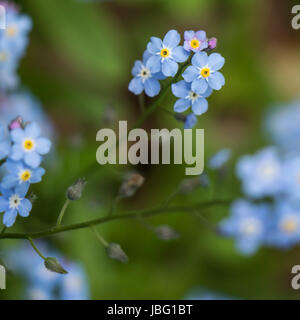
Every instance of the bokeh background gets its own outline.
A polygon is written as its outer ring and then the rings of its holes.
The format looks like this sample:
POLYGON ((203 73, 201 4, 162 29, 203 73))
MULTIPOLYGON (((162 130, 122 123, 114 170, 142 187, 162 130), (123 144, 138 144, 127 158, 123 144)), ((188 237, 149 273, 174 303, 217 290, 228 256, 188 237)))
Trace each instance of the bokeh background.
MULTIPOLYGON (((42 229, 55 223, 59 211, 64 202, 66 188, 78 177, 84 174, 88 181, 82 200, 71 204, 65 217, 64 223, 73 223, 104 216, 121 183, 122 174, 133 168, 124 166, 109 168, 96 165, 95 155, 98 145, 95 140, 96 132, 106 125, 107 113, 113 110, 117 119, 128 120, 131 125, 140 113, 137 97, 131 94, 127 89, 133 62, 141 57, 150 36, 162 37, 169 29, 176 29, 182 33, 186 30, 206 30, 209 37, 218 37, 218 50, 227 60, 222 72, 226 79, 226 86, 209 99, 209 111, 199 118, 198 128, 205 128, 205 158, 209 157, 223 147, 232 149, 234 157, 229 164, 229 173, 223 184, 217 185, 215 193, 220 199, 234 199, 240 195, 240 185, 234 174, 235 161, 241 154, 252 153, 268 143, 262 132, 262 119, 267 109, 274 104, 291 101, 299 97, 300 69, 300 32, 291 28, 291 9, 298 1, 266 0, 227 0, 142 0, 81 1, 71 0, 18 0, 23 12, 31 16, 34 24, 28 49, 19 70, 23 86, 30 89, 41 102, 54 127, 55 135, 55 150, 51 156, 43 182, 33 188, 38 197, 29 219, 18 219, 13 231, 32 231, 42 229)), ((219 237, 190 215, 177 213, 148 219, 153 225, 168 224, 182 234, 179 240, 166 243, 161 241, 136 221, 117 221, 99 226, 100 232, 107 240, 120 243, 130 258, 130 262, 124 265, 107 258, 105 251, 89 230, 74 231, 50 237, 46 240, 62 254, 73 261, 80 261, 85 268, 93 299, 182 299, 198 288, 241 299, 299 299, 300 293, 290 288, 291 267, 300 262, 300 252, 298 247, 288 251, 264 248, 252 257, 244 257, 235 250, 233 241, 219 237)), ((159 206, 184 178, 184 166, 149 166, 134 168, 145 176, 145 185, 132 199, 124 201, 117 207, 119 211, 159 206)), ((145 128, 168 128, 183 127, 172 116, 158 110, 144 124, 145 128)), ((23 279, 9 273, 6 291, 0 291, 0 299, 22 299, 23 279)), ((190 194, 178 196, 173 203, 186 204, 211 198, 211 190, 199 189, 190 194)), ((215 207, 201 212, 214 224, 229 214, 227 207, 215 207)), ((1 240, 1 251, 12 250, 20 241, 1 240)), ((163 102, 164 108, 171 110, 176 99, 170 93, 163 102)))

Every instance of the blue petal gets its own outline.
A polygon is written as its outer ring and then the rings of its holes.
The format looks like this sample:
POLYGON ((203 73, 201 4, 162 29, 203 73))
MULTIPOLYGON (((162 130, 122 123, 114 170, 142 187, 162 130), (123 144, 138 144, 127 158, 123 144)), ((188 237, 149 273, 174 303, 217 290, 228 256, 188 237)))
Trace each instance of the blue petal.
POLYGON ((175 104, 174 107, 174 111, 179 113, 182 112, 186 111, 190 106, 191 104, 189 100, 187 99, 178 99, 175 104))
POLYGON ((184 80, 188 82, 191 82, 196 79, 199 75, 199 70, 195 67, 193 66, 189 66, 184 72, 182 76, 183 76, 184 80))
POLYGON ((212 53, 208 58, 208 65, 212 71, 217 71, 222 68, 225 62, 225 59, 218 53, 212 53))
POLYGON ((205 41, 207 39, 206 32, 202 30, 201 31, 197 31, 196 34, 195 34, 198 40, 205 41))
POLYGON ((9 227, 13 226, 13 225, 15 222, 17 215, 17 210, 15 209, 8 209, 10 210, 6 211, 3 217, 3 223, 5 226, 9 228, 9 227))
POLYGON ((178 64, 174 61, 170 59, 165 59, 162 63, 162 73, 166 76, 175 76, 178 70, 178 64))
POLYGON ((148 59, 146 66, 150 69, 151 73, 156 73, 161 71, 161 60, 160 56, 156 55, 152 56, 148 59))
POLYGON ((201 115, 207 111, 208 109, 208 104, 207 100, 203 98, 198 98, 192 105, 192 111, 193 111, 195 115, 201 115))
POLYGON ((177 62, 183 62, 187 60, 189 56, 190 53, 183 48, 182 46, 178 46, 172 51, 172 55, 173 59, 177 62))
POLYGON ((132 72, 132 75, 135 76, 139 74, 141 70, 142 66, 142 62, 138 60, 136 61, 135 61, 134 65, 131 72, 132 72))
POLYGON ((143 85, 141 78, 134 78, 130 81, 128 89, 132 92, 137 95, 141 94, 144 88, 143 85))
POLYGON ((32 138, 36 138, 40 136, 41 130, 39 126, 34 122, 33 122, 29 124, 28 124, 25 129, 25 135, 32 138))
POLYGON ((37 183, 41 181, 42 177, 45 173, 45 169, 40 167, 41 168, 38 168, 32 172, 32 175, 30 179, 30 183, 37 183))
POLYGON ((157 72, 159 73, 154 73, 152 76, 152 78, 158 80, 162 80, 166 79, 166 75, 165 77, 162 72, 157 72))
POLYGON ((195 32, 191 30, 187 31, 185 31, 184 34, 184 39, 187 41, 192 40, 194 38, 195 34, 195 32))
POLYGON ((162 40, 156 37, 151 37, 151 41, 149 42, 147 46, 147 50, 152 54, 157 54, 155 53, 160 52, 163 46, 162 44, 162 40))
POLYGON ((51 141, 49 139, 45 138, 38 138, 36 141, 36 152, 37 152, 42 155, 48 154, 51 148, 51 141))
POLYGON ((187 116, 184 126, 184 129, 191 129, 196 125, 198 120, 196 116, 192 113, 187 116))
POLYGON ((208 59, 208 57, 206 53, 204 52, 199 52, 195 53, 195 54, 192 59, 192 64, 197 67, 201 68, 207 65, 208 59))
POLYGON ((21 160, 23 158, 24 154, 24 152, 21 146, 17 144, 16 144, 12 146, 10 158, 15 161, 21 160))
POLYGON ((14 187, 18 184, 19 180, 18 175, 16 174, 11 174, 4 176, 4 178, 2 179, 1 186, 2 188, 9 189, 14 187))
POLYGON ((24 132, 22 129, 19 128, 17 129, 12 130, 10 134, 11 136, 12 141, 16 143, 18 143, 22 142, 25 137, 24 132))
POLYGON ((6 197, 1 196, 0 199, 0 212, 2 212, 6 210, 9 206, 9 202, 6 197))
POLYGON ((170 30, 165 36, 163 40, 163 45, 171 49, 177 47, 180 41, 180 34, 175 30, 170 30))
POLYGON ((28 217, 30 212, 32 208, 32 206, 31 202, 27 199, 26 198, 22 200, 20 204, 18 209, 19 211, 20 216, 24 217, 28 217))
POLYGON ((191 85, 185 81, 183 80, 180 81, 174 84, 172 84, 172 87, 171 87, 173 95, 179 98, 185 98, 188 96, 191 89, 191 85))
POLYGON ((159 81, 151 78, 150 78, 146 80, 144 84, 145 88, 145 92, 149 97, 153 97, 157 95, 160 91, 161 86, 160 85, 159 81))
POLYGON ((14 190, 16 194, 17 194, 22 198, 24 198, 25 197, 27 193, 29 188, 29 184, 23 183, 18 185, 17 185, 14 190))
POLYGON ((24 162, 29 166, 35 168, 37 168, 40 164, 42 160, 42 158, 38 153, 34 152, 29 152, 31 153, 26 153, 24 158, 24 162))
POLYGON ((5 163, 5 170, 9 172, 14 173, 18 171, 23 167, 22 162, 18 162, 8 161, 5 163))
POLYGON ((196 92, 196 93, 201 94, 202 97, 205 98, 209 97, 213 91, 211 87, 208 87, 206 91, 204 93, 200 93, 196 92))
POLYGON ((198 79, 197 79, 192 82, 192 86, 191 87, 193 91, 199 94, 204 93, 208 88, 208 84, 206 80, 202 78, 198 79))
POLYGON ((0 160, 1 160, 7 157, 8 156, 10 151, 11 145, 9 141, 3 141, 1 142, 0 143, 0 160))
POLYGON ((12 189, 6 189, 1 187, 1 191, 2 195, 6 198, 9 198, 14 192, 14 190, 12 189))
POLYGON ((208 82, 211 88, 215 90, 220 90, 225 83, 225 80, 223 75, 220 72, 216 72, 212 74, 208 77, 208 82))

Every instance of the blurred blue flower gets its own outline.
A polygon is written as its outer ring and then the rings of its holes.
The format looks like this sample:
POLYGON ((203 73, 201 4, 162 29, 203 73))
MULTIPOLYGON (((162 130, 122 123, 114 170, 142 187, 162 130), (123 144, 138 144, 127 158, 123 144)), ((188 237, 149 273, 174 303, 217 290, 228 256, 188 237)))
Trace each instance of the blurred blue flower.
POLYGON ((239 199, 234 202, 231 207, 231 215, 220 223, 220 231, 226 236, 234 237, 236 241, 236 247, 242 254, 249 255, 255 253, 259 246, 265 242, 266 234, 268 229, 268 225, 270 210, 268 206, 263 204, 255 205, 245 200, 239 199))
POLYGON ((219 169, 223 167, 229 160, 231 157, 232 153, 230 149, 222 149, 216 154, 212 157, 210 158, 209 163, 209 167, 212 169, 219 169))
POLYGON ((296 244, 300 243, 300 208, 299 204, 291 203, 284 200, 276 202, 275 208, 275 212, 271 220, 271 224, 267 240, 268 245, 277 247, 285 249, 291 247, 296 244))
POLYGON ((32 204, 29 200, 25 198, 28 190, 28 185, 22 184, 12 189, 7 189, 1 188, 2 197, 0 195, 0 212, 4 212, 3 220, 3 224, 7 227, 12 227, 15 222, 16 218, 18 214, 23 217, 28 217, 30 212, 32 208, 32 204))
POLYGON ((184 48, 186 51, 190 51, 197 52, 207 48, 208 46, 208 42, 206 34, 206 32, 201 30, 196 32, 191 30, 189 31, 185 31, 184 34, 184 48))
POLYGON ((233 300, 233 299, 223 294, 217 293, 202 289, 197 289, 195 290, 194 290, 185 297, 185 300, 233 300))
POLYGON ((188 115, 187 114, 184 125, 184 129, 191 129, 196 126, 198 120, 196 116, 194 116, 196 115, 192 113, 188 115))
POLYGON ((278 106, 269 110, 264 122, 264 126, 273 142, 286 151, 300 151, 300 101, 298 100, 286 105, 278 106))
POLYGON ((185 70, 183 74, 183 78, 188 82, 192 82, 192 90, 196 92, 201 93, 205 92, 209 87, 215 90, 220 90, 225 83, 224 77, 219 71, 223 66, 226 60, 218 53, 213 53, 209 56, 204 52, 196 52, 192 59, 192 66, 190 66, 185 70))
POLYGON ((181 98, 176 101, 174 108, 174 112, 183 112, 187 110, 191 106, 194 114, 199 116, 207 111, 208 107, 208 103, 206 99, 212 92, 212 89, 208 88, 205 93, 194 92, 191 88, 191 83, 187 83, 186 81, 182 80, 172 85, 172 92, 176 97, 181 98))
POLYGON ((10 158, 15 161, 24 160, 25 164, 31 167, 36 168, 41 164, 42 159, 41 155, 47 154, 50 150, 51 146, 51 142, 46 138, 40 137, 40 127, 35 123, 29 123, 24 130, 20 128, 11 131, 11 136, 13 143, 12 149, 11 153, 10 158))
POLYGON ((149 68, 151 65, 152 71, 154 73, 162 71, 165 76, 173 76, 177 73, 178 69, 178 62, 183 62, 187 60, 189 56, 189 52, 188 52, 181 46, 179 46, 180 40, 180 34, 175 30, 170 30, 164 37, 163 41, 156 37, 151 37, 151 41, 147 44, 147 49, 151 55, 148 62, 149 68))
POLYGON ((283 169, 282 168, 283 175, 282 173, 283 179, 283 188, 285 195, 286 195, 290 198, 296 200, 300 200, 300 155, 295 155, 297 154, 290 155, 288 154, 284 160, 282 165, 283 169))
POLYGON ((282 165, 277 152, 275 148, 270 147, 263 150, 252 156, 245 156, 241 157, 237 165, 237 175, 241 180, 244 192, 247 195, 254 198, 259 198, 267 196, 274 196, 278 194, 282 191, 282 165))
POLYGON ((21 161, 16 162, 12 161, 8 161, 3 165, 7 173, 3 178, 1 184, 1 188, 9 189, 14 187, 20 184, 24 184, 28 185, 41 182, 42 177, 45 173, 44 169, 40 167, 36 168, 31 168, 27 166, 21 161))
POLYGON ((0 160, 2 160, 8 156, 10 151, 11 145, 7 135, 6 134, 5 128, 0 123, 0 160))
POLYGON ((129 84, 129 90, 135 94, 138 95, 142 93, 144 89, 146 94, 150 97, 153 97, 159 94, 161 88, 160 84, 158 80, 162 80, 166 78, 161 72, 155 73, 154 72, 153 68, 149 62, 150 54, 146 49, 143 56, 143 61, 136 61, 132 70, 132 74, 134 77, 129 84))

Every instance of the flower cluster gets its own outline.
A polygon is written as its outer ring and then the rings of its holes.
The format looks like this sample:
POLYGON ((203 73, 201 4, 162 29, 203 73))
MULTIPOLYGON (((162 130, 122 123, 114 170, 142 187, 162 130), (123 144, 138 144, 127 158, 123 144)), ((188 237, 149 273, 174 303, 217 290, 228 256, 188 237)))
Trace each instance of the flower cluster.
POLYGON ((84 269, 79 263, 66 260, 57 252, 49 249, 45 243, 37 243, 47 255, 56 256, 61 260, 68 270, 68 275, 64 275, 52 272, 45 268, 43 262, 40 258, 32 249, 29 245, 24 243, 24 244, 6 253, 6 258, 8 266, 11 270, 25 278, 25 282, 26 288, 23 292, 23 298, 33 300, 88 300, 90 297, 90 290, 87 277, 84 269))
POLYGON ((223 67, 225 60, 220 54, 216 53, 208 54, 208 52, 216 48, 217 42, 216 38, 208 39, 205 31, 185 31, 184 36, 184 46, 179 45, 181 38, 179 33, 175 30, 170 30, 162 40, 156 37, 151 37, 143 56, 143 61, 136 61, 132 70, 132 74, 134 77, 129 84, 129 90, 138 96, 144 91, 149 97, 153 97, 159 94, 161 87, 159 80, 163 80, 168 77, 173 77, 172 84, 172 92, 174 96, 178 98, 174 106, 175 113, 182 113, 186 111, 191 107, 192 112, 184 117, 184 128, 191 128, 195 126, 197 122, 197 117, 206 112, 208 108, 208 104, 207 99, 214 90, 220 90, 225 83, 224 76, 218 71, 223 67), (179 63, 185 63, 182 67, 187 67, 182 74, 184 80, 174 83, 180 75, 179 68, 179 63))
POLYGON ((17 87, 19 81, 18 79, 17 70, 19 63, 25 52, 28 44, 28 35, 32 27, 32 23, 31 18, 26 15, 20 13, 17 7, 12 4, 5 1, 0 1, 0 5, 5 7, 6 11, 6 28, 0 31, 0 90, 4 91, 9 89, 13 89, 17 87))
POLYGON ((238 200, 232 205, 230 217, 222 222, 220 228, 224 234, 236 238, 239 251, 246 254, 254 253, 262 245, 280 248, 289 248, 300 243, 300 154, 292 142, 298 138, 296 134, 300 126, 300 104, 293 103, 280 110, 276 109, 275 113, 268 115, 266 120, 268 132, 272 134, 272 139, 277 145, 267 147, 254 155, 242 156, 237 165, 237 175, 241 182, 244 194, 249 200, 238 200))
POLYGON ((9 125, 8 131, 2 125, 0 128, 0 152, 1 158, 4 162, 2 166, 4 170, 4 175, 0 184, 0 189, 2 196, 0 196, 0 212, 4 212, 3 223, 6 227, 10 227, 14 224, 18 214, 23 217, 27 217, 32 209, 32 203, 25 197, 31 184, 40 182, 45 171, 40 165, 44 156, 50 151, 51 143, 47 138, 41 137, 40 128, 35 122, 24 124, 21 118, 18 118, 9 125))

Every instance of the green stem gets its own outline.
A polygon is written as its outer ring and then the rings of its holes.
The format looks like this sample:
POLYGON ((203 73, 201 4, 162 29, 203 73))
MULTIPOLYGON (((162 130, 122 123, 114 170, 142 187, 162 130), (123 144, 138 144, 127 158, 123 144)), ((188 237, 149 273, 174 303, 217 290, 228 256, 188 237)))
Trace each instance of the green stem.
POLYGON ((209 201, 198 203, 188 206, 172 206, 165 208, 161 208, 147 209, 139 211, 133 211, 116 215, 103 217, 85 222, 63 226, 58 226, 54 227, 41 231, 37 232, 23 233, 7 233, 0 235, 0 239, 28 239, 28 237, 33 239, 47 237, 52 235, 74 230, 82 229, 101 224, 113 221, 129 219, 134 219, 138 216, 147 217, 161 214, 172 213, 178 213, 189 212, 193 209, 202 209, 211 207, 216 206, 229 205, 231 202, 231 200, 216 200, 212 201, 209 201))
POLYGON ((32 247, 40 257, 44 260, 46 260, 46 258, 39 250, 36 246, 31 238, 31 237, 28 236, 27 238, 30 243, 32 247))
POLYGON ((62 208, 58 218, 57 220, 57 224, 55 225, 59 226, 61 223, 64 215, 67 208, 70 203, 70 200, 68 199, 67 198, 62 208))
POLYGON ((94 226, 92 226, 90 227, 92 231, 95 235, 97 239, 98 239, 100 243, 104 245, 104 247, 107 247, 105 248, 109 247, 109 245, 107 241, 103 238, 94 226))
POLYGON ((145 96, 143 91, 138 97, 139 99, 139 103, 140 111, 143 113, 145 110, 145 96))

